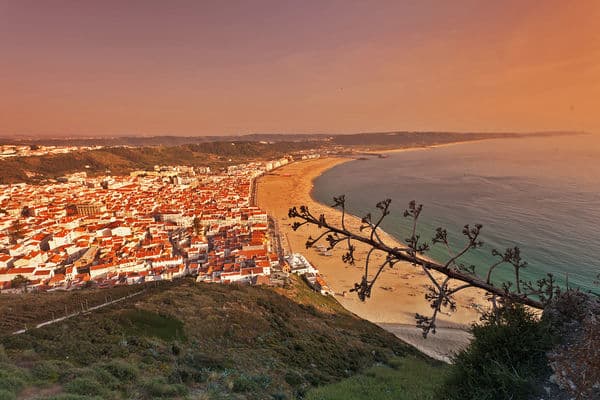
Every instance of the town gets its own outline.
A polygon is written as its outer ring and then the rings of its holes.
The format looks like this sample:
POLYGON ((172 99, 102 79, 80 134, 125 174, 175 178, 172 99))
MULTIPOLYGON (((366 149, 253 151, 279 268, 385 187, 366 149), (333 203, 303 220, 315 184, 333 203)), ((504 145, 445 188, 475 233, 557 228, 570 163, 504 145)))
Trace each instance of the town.
POLYGON ((18 145, 0 144, 0 160, 18 157, 43 156, 47 155, 66 154, 72 152, 79 152, 83 150, 96 150, 101 149, 105 146, 55 146, 33 145, 18 145))
POLYGON ((276 160, 235 165, 213 173, 208 167, 195 168, 184 166, 156 166, 150 171, 132 171, 129 176, 106 176, 88 177, 86 172, 78 172, 44 185, 13 184, 0 186, 0 292, 72 290, 89 287, 109 288, 118 285, 130 285, 192 276, 199 282, 277 285, 283 282, 288 273, 302 274, 310 285, 324 295, 330 292, 317 270, 301 254, 284 254, 274 224, 266 213, 254 205, 254 179, 288 163, 291 157, 276 160))

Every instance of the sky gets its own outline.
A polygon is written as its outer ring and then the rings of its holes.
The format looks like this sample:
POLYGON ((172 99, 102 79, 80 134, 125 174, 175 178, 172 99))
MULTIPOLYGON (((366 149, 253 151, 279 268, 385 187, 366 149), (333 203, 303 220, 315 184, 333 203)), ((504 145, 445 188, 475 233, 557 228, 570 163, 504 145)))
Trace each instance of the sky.
POLYGON ((0 134, 22 136, 175 135, 207 135, 261 133, 344 133, 399 130, 440 131, 528 131, 571 130, 600 131, 600 0, 412 1, 288 0, 214 1, 96 0, 58 1, 0 0, 0 134))

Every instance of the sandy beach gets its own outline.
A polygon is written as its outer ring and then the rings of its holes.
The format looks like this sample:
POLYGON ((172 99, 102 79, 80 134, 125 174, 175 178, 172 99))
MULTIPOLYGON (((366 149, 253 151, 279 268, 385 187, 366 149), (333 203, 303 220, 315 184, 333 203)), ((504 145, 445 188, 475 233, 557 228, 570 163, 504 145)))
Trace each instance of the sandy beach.
MULTIPOLYGON (((424 296, 427 287, 429 283, 427 277, 420 271, 408 263, 397 264, 393 269, 386 269, 377 281, 371 297, 365 302, 361 302, 354 293, 349 292, 355 283, 360 281, 362 274, 362 262, 368 249, 366 245, 358 244, 356 252, 357 265, 350 266, 342 262, 341 257, 345 250, 341 245, 333 251, 333 256, 323 256, 315 249, 305 249, 305 243, 308 236, 317 237, 319 229, 313 226, 304 226, 296 232, 291 229, 292 220, 287 217, 290 206, 307 205, 315 215, 323 213, 329 222, 340 222, 341 212, 312 200, 311 193, 314 179, 326 170, 351 159, 332 157, 292 163, 258 179, 257 184, 257 204, 277 220, 284 249, 289 252, 300 252, 314 265, 318 268, 331 289, 336 293, 336 299, 347 309, 359 316, 372 322, 376 323, 432 356, 446 361, 452 352, 468 343, 469 337, 464 330, 471 324, 479 319, 476 304, 484 304, 483 294, 473 289, 464 290, 457 295, 458 309, 451 315, 441 315, 438 320, 439 332, 425 340, 421 336, 420 330, 416 329, 414 316, 416 312, 427 315, 432 312, 424 296)), ((356 230, 360 224, 360 219, 352 216, 346 220, 349 227, 356 230)), ((382 238, 392 247, 402 245, 385 233, 382 238)), ((376 260, 383 260, 383 253, 375 254, 376 260)), ((381 199, 373 199, 374 204, 381 199)))

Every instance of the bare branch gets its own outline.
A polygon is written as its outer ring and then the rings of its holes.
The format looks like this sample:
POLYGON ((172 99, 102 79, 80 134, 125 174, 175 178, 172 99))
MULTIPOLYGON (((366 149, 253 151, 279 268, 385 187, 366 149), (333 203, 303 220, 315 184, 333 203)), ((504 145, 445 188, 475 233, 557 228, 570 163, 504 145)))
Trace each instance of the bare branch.
MULTIPOLYGON (((425 258, 422 254, 429 250, 429 244, 420 242, 420 237, 417 233, 417 223, 423 206, 411 200, 408 208, 403 215, 412 219, 411 237, 407 239, 407 247, 390 247, 378 239, 373 232, 389 213, 389 200, 381 202, 376 206, 381 210, 381 215, 377 222, 373 223, 370 214, 363 218, 361 228, 358 233, 351 231, 346 228, 332 225, 323 218, 317 218, 304 206, 291 208, 288 215, 301 221, 298 225, 294 224, 298 229, 306 223, 326 229, 326 239, 331 249, 344 240, 348 246, 348 251, 344 256, 344 261, 353 263, 355 246, 351 242, 356 241, 365 244, 388 255, 386 262, 382 263, 374 279, 370 279, 364 274, 362 282, 355 285, 355 291, 364 294, 365 299, 370 294, 370 290, 383 268, 402 260, 411 262, 414 266, 420 266, 429 276, 431 270, 439 272, 452 280, 464 282, 460 289, 471 286, 481 289, 492 295, 536 308, 542 309, 549 294, 543 299, 530 297, 534 293, 538 296, 543 290, 532 284, 538 289, 532 290, 529 284, 524 284, 519 278, 520 269, 525 268, 528 264, 521 259, 519 248, 514 248, 503 256, 502 262, 493 265, 489 270, 485 279, 475 275, 473 266, 468 267, 457 261, 470 250, 481 246, 483 242, 479 240, 481 225, 465 226, 462 233, 467 237, 468 242, 463 249, 444 264, 425 258), (500 286, 494 285, 491 281, 491 275, 494 269, 503 262, 507 262, 513 266, 515 277, 514 282, 505 282, 500 286), (360 233, 365 228, 371 228, 371 232, 366 236, 360 233), (529 291, 524 294, 522 289, 529 291), (516 290, 511 289, 516 284, 516 290)), ((543 293, 555 293, 556 285, 554 280, 545 278, 543 293)), ((443 243, 447 245, 447 233, 440 228, 434 238, 433 243, 443 243)), ((451 296, 459 290, 446 288, 439 302, 449 301, 451 296)), ((336 201, 338 207, 343 206, 343 211, 345 215, 345 198, 338 197, 336 201)), ((429 279, 436 283, 436 289, 444 288, 432 275, 429 279)))

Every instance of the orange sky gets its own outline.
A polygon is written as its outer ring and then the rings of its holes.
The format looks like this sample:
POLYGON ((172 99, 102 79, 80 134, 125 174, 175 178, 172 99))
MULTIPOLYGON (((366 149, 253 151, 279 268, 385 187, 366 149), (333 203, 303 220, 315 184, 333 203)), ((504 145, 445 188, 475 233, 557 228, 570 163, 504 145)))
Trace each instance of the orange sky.
POLYGON ((347 132, 405 130, 497 131, 584 130, 600 133, 600 1, 382 1, 258 1, 254 2, 186 1, 56 1, 0 0, 0 135, 89 135, 158 134, 200 135, 281 132, 347 132))

